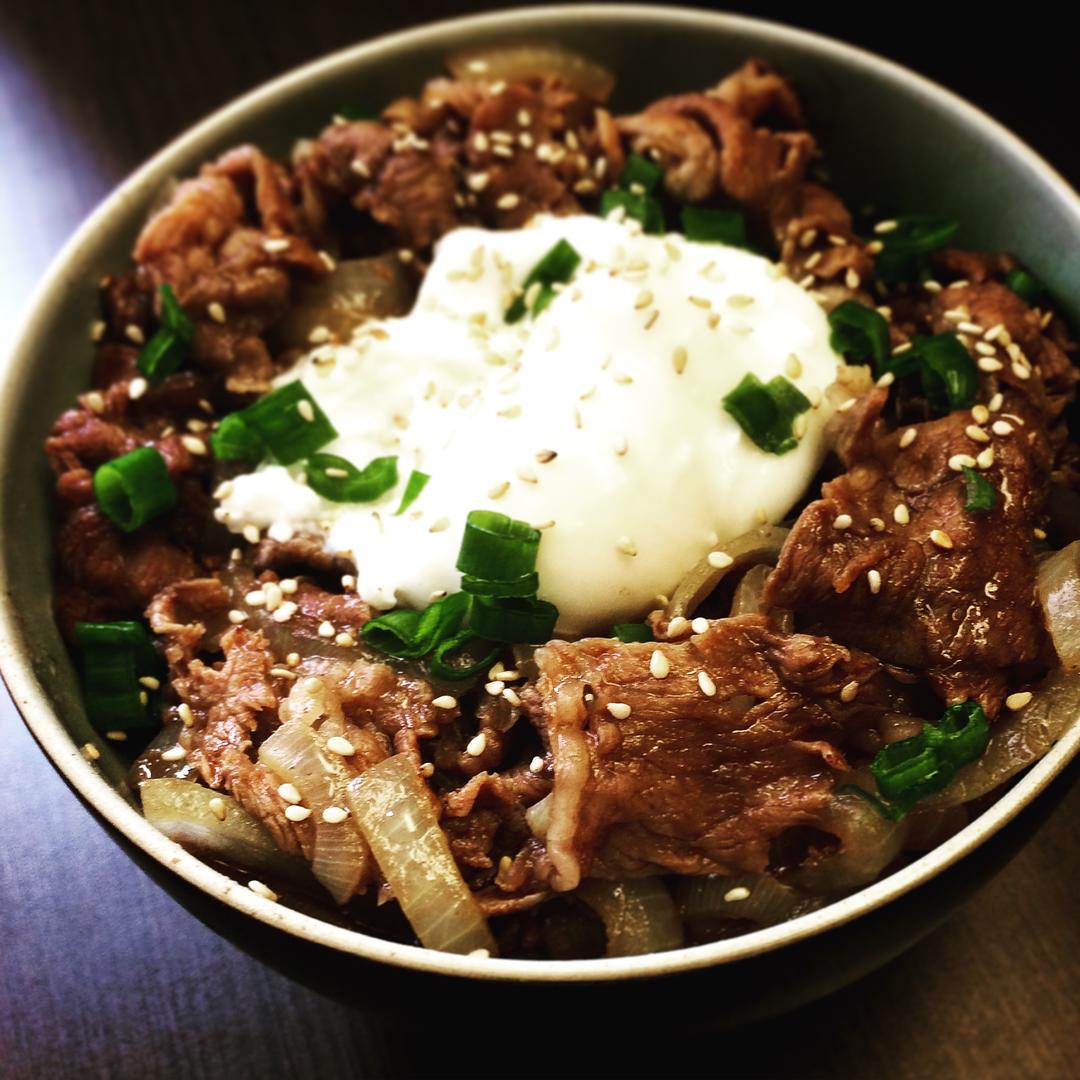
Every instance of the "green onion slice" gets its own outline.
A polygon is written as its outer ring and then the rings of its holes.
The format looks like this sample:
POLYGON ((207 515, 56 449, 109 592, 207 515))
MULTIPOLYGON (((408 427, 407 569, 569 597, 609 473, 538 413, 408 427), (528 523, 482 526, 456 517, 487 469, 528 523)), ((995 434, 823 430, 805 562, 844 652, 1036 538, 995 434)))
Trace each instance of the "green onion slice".
POLYGON ((962 470, 966 486, 965 510, 972 512, 987 512, 993 509, 996 501, 996 490, 986 477, 974 469, 964 466, 962 470))
POLYGON ((361 470, 346 459, 333 454, 314 454, 305 461, 304 466, 307 485, 324 498, 338 503, 360 503, 374 501, 396 486, 398 478, 396 456, 376 457, 361 470))
POLYGON ((648 195, 653 195, 663 175, 663 171, 660 165, 639 154, 631 153, 627 158, 625 165, 618 182, 620 188, 625 191, 648 195), (640 187, 640 193, 634 190, 640 187))
POLYGON ((456 566, 465 575, 490 581, 513 582, 534 572, 541 533, 526 523, 493 511, 475 510, 468 514, 456 566))
POLYGON ((337 432, 302 383, 297 379, 271 392, 241 412, 244 422, 260 437, 272 456, 282 465, 289 465, 309 456, 337 437, 337 432))
POLYGON ((85 703, 91 723, 99 730, 124 730, 152 725, 153 721, 148 714, 145 692, 137 680, 160 671, 160 663, 142 623, 127 621, 118 621, 109 623, 76 622, 74 632, 82 650, 85 687, 85 703))
POLYGON ((470 599, 466 593, 453 593, 434 602, 420 612, 404 609, 397 609, 370 621, 363 626, 360 634, 368 644, 382 652, 401 658, 412 659, 426 655, 441 642, 453 636, 459 631, 470 606, 470 599))
POLYGON ((535 571, 517 579, 507 581, 491 580, 463 574, 461 587, 463 591, 471 594, 492 597, 534 597, 539 589, 539 576, 535 571))
POLYGON ((972 357, 953 333, 946 332, 929 337, 916 336, 913 340, 913 349, 919 360, 923 390, 932 407, 941 413, 969 408, 974 404, 979 384, 978 370, 972 357))
POLYGON ((470 630, 466 629, 445 640, 434 650, 428 665, 432 674, 438 678, 453 681, 470 678, 490 668, 499 655, 500 648, 497 644, 478 660, 468 662, 476 650, 468 647, 474 642, 482 646, 486 644, 470 630), (459 653, 465 653, 460 656, 454 657, 459 653))
POLYGON ((753 373, 747 373, 736 387, 722 399, 723 407, 739 424, 748 437, 762 450, 779 455, 789 452, 799 444, 793 433, 793 423, 796 417, 810 408, 810 401, 784 376, 776 376, 766 385, 753 373))
POLYGON ((547 641, 551 638, 558 615, 556 607, 549 602, 533 598, 496 598, 475 596, 469 623, 470 630, 479 637, 493 641, 513 644, 518 643, 539 644, 547 641))
POLYGON ((853 300, 846 300, 829 313, 828 320, 831 329, 830 344, 834 351, 841 354, 850 363, 872 363, 877 375, 885 374, 890 356, 890 341, 888 323, 879 312, 853 300))
POLYGON ((624 643, 639 642, 650 642, 655 640, 652 630, 646 623, 632 623, 630 624, 616 624, 612 627, 611 636, 624 643))
POLYGON ((189 351, 194 329, 191 321, 180 306, 171 285, 163 284, 159 290, 161 305, 160 326, 141 352, 138 361, 139 370, 149 379, 158 380, 177 370, 184 362, 189 351))
POLYGON ((508 323, 514 323, 523 318, 526 312, 525 295, 534 284, 541 286, 531 311, 534 317, 550 304, 555 295, 554 283, 568 283, 581 260, 581 256, 566 239, 560 239, 531 270, 523 283, 522 294, 516 298, 507 310, 505 318, 508 323))
POLYGON ((400 516, 412 505, 422 492, 429 480, 430 476, 418 470, 413 470, 408 479, 398 508, 395 512, 395 516, 400 516))
POLYGON ((211 433, 209 440, 214 457, 222 461, 242 461, 254 463, 259 461, 267 455, 267 448, 261 438, 246 422, 241 412, 235 412, 225 416, 220 422, 217 429, 211 433))
POLYGON ((745 248, 748 244, 745 219, 742 213, 735 211, 726 211, 690 205, 685 205, 681 211, 681 223, 683 233, 688 240, 709 243, 718 243, 745 248))
POLYGON ((924 733, 930 747, 957 768, 976 760, 983 754, 989 744, 990 730, 984 711, 978 703, 969 700, 946 708, 938 725, 924 724, 924 733))
POLYGON ((1043 283, 1026 269, 1017 267, 1007 272, 1005 276, 1005 285, 1030 305, 1034 305, 1046 292, 1046 288, 1043 283))
POLYGON ((896 218, 897 226, 879 237, 885 251, 905 255, 924 255, 946 246, 959 229, 959 221, 938 216, 914 214, 896 218))
POLYGON ((663 211, 658 200, 649 196, 643 196, 617 189, 609 189, 604 191, 601 197, 600 213, 602 217, 606 217, 619 207, 624 209, 626 217, 636 220, 641 224, 644 232, 650 234, 663 234, 665 230, 663 211))
POLYGON ((172 509, 177 503, 177 490, 170 476, 163 456, 154 447, 142 447, 97 467, 93 476, 93 488, 99 507, 110 521, 125 532, 132 532, 148 521, 172 509))

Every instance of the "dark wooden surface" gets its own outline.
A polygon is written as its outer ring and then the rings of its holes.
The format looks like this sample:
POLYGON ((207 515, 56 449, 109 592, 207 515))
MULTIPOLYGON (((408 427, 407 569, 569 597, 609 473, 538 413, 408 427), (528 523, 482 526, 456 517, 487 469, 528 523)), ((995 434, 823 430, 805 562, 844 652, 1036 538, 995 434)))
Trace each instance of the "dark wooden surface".
MULTIPOLYGON (((950 1078, 1073 1077, 1080 1075, 1080 788, 1074 788, 1036 838, 979 897, 917 948, 864 982, 796 1013, 734 1033, 633 1032, 589 1017, 530 1016, 478 1017, 475 1026, 440 1029, 436 1002, 416 1003, 431 1019, 422 1038, 341 1006, 276 974, 215 936, 158 889, 113 844, 56 776, 5 699, 0 714, 0 1077, 296 1077, 633 1075, 950 1078), (569 1041, 574 1033, 590 1032, 586 1046, 569 1041)), ((244 89, 334 47, 459 11, 495 6, 407 2, 391 4, 225 0, 163 4, 93 0, 0 0, 0 344, 48 261, 83 215, 126 173, 178 131, 244 89)), ((753 10, 853 40, 933 75, 987 108, 1029 140, 1074 181, 1080 180, 1080 151, 1071 114, 1072 44, 1049 20, 1024 24, 1015 5, 1010 20, 984 30, 964 7, 942 21, 944 6, 896 9, 850 8, 819 16, 810 7, 763 3, 753 10)), ((42 358, 47 363, 85 363, 75 356, 42 358)))

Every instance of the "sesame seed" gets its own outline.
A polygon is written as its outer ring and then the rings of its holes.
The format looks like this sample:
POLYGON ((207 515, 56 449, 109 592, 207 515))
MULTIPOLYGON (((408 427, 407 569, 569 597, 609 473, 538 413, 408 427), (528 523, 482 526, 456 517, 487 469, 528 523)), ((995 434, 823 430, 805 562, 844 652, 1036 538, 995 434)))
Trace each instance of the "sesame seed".
POLYGON ((1040 540, 1044 540, 1048 537, 1046 531, 1036 526, 1033 530, 1033 535, 1035 539, 1040 540))
POLYGON ((544 759, 537 755, 532 758, 529 765, 529 769, 532 773, 537 774, 543 771, 544 767, 544 759))
POLYGON ((711 300, 706 297, 692 295, 687 298, 691 304, 704 310, 707 310, 711 308, 711 300))
POLYGON ((987 447, 976 456, 976 465, 981 469, 988 469, 994 463, 995 455, 993 447, 987 447))
POLYGON ((834 518, 833 527, 838 530, 845 530, 850 528, 853 522, 853 520, 851 516, 847 514, 840 514, 834 518))
POLYGON ((487 135, 483 132, 479 132, 474 136, 473 145, 477 152, 484 153, 489 149, 489 141, 487 135))
POLYGON ((706 697, 712 697, 716 695, 717 689, 715 682, 706 671, 702 670, 698 672, 697 680, 700 690, 706 697))
POLYGON ((329 824, 338 824, 343 822, 349 817, 349 810, 340 806, 332 805, 325 808, 322 812, 321 817, 323 821, 329 824))
POLYGON ((234 625, 239 625, 247 620, 248 616, 245 612, 235 609, 229 611, 228 616, 230 622, 234 625))
POLYGON ((538 483, 538 476, 534 471, 526 467, 521 467, 515 471, 517 476, 520 480, 526 483, 534 484, 538 483))
POLYGON ((502 497, 508 491, 510 486, 509 482, 505 481, 488 490, 487 495, 490 499, 497 499, 502 497))
POLYGON ((224 801, 219 797, 215 796, 208 801, 208 806, 211 811, 218 820, 224 821, 226 816, 227 811, 224 801))
POLYGON ((895 381, 895 373, 890 371, 885 373, 877 379, 875 385, 880 388, 886 388, 891 386, 895 381))
POLYGON ((637 548, 633 541, 628 536, 622 536, 617 539, 615 546, 619 552, 628 556, 633 557, 637 555, 637 548))
POLYGON ((298 609, 298 605, 291 601, 283 601, 271 614, 272 620, 278 623, 284 623, 289 621, 295 614, 298 609))
POLYGON ((982 428, 975 424, 965 427, 965 434, 974 441, 983 443, 990 442, 990 435, 982 428))
POLYGON ((310 808, 296 805, 291 805, 285 808, 284 815, 288 820, 295 822, 300 822, 305 820, 310 817, 312 812, 310 808))
POLYGON ((283 783, 277 789, 277 793, 280 798, 287 803, 297 805, 303 801, 302 796, 297 787, 291 783, 283 783))
POLYGON ((100 752, 96 746, 89 742, 84 744, 80 749, 83 756, 89 761, 97 761, 100 757, 100 752))
POLYGON ((96 342, 101 341, 105 334, 107 327, 105 321, 99 319, 91 323, 89 333, 91 341, 96 342))
POLYGON ((975 349, 980 355, 989 356, 996 356, 997 350, 994 345, 983 341, 975 342, 975 349))
POLYGON ((986 373, 995 373, 1001 371, 1004 366, 1001 361, 991 357, 980 356, 977 362, 978 369, 986 373))
POLYGON ((709 620, 703 617, 696 617, 691 622, 691 626, 692 630, 695 634, 699 634, 707 632, 709 625, 709 620))
POLYGON ((279 895, 262 882, 253 879, 248 882, 248 888, 257 895, 267 900, 274 902, 279 900, 279 895))
POLYGON ((917 430, 913 427, 904 431, 899 441, 899 446, 902 448, 907 448, 914 442, 917 436, 917 430))
POLYGON ((649 330, 655 324, 659 317, 659 309, 652 309, 644 324, 644 329, 649 330))
POLYGON ((515 193, 510 192, 500 196, 496 203, 497 208, 503 210, 511 210, 517 207, 520 202, 520 197, 515 193))
POLYGON ((1014 361, 1011 366, 1011 370, 1016 377, 1024 381, 1030 379, 1031 375, 1031 369, 1018 361, 1014 361))
POLYGON ((521 699, 513 688, 508 687, 503 690, 501 695, 503 699, 507 701, 512 707, 516 708, 521 706, 521 699))
POLYGON ((848 288, 853 290, 858 289, 861 284, 861 277, 854 268, 848 268, 845 275, 845 283, 848 288))
POLYGON ((371 171, 369 166, 361 158, 353 158, 350 163, 350 170, 354 173, 366 179, 371 177, 371 171))
POLYGON ((872 594, 879 594, 881 586, 881 576, 879 571, 875 569, 869 569, 867 573, 868 586, 872 594))
POLYGON ((837 407, 837 411, 842 412, 849 411, 856 403, 856 398, 852 397, 847 399, 837 407))
POLYGON ((964 468, 974 468, 976 463, 975 458, 967 454, 954 454, 948 460, 948 466, 952 471, 960 472, 964 468))
POLYGON ((883 519, 879 517, 873 517, 868 520, 870 525, 875 531, 879 532, 884 531, 885 523, 883 519))
POLYGON ((152 676, 143 676, 138 679, 139 684, 148 689, 156 691, 160 688, 160 680, 152 676))
POLYGON ((137 324, 128 324, 125 328, 124 333, 127 338, 134 343, 140 345, 145 343, 145 336, 143 331, 137 324))
MULTIPOLYGON (((278 584, 282 594, 291 595, 297 592, 299 585, 296 579, 292 578, 282 579, 278 584)), ((344 584, 344 577, 342 583, 344 584)))
POLYGON ((812 273, 806 275, 797 283, 800 288, 807 289, 811 288, 815 283, 816 279, 812 273))
POLYGON ((183 702, 177 706, 177 713, 184 726, 189 727, 193 726, 195 722, 195 718, 189 703, 183 702))
POLYGON ((486 172, 471 173, 467 179, 467 186, 474 192, 479 192, 483 191, 489 182, 491 176, 486 172))
POLYGON ((650 290, 645 289, 640 292, 635 299, 634 306, 635 310, 641 310, 647 307, 653 302, 654 296, 650 290))
POLYGON ((185 759, 187 755, 186 749, 182 746, 176 745, 162 752, 161 756, 161 760, 168 762, 176 762, 185 759))
POLYGON ((895 522, 901 525, 907 525, 910 520, 910 515, 908 507, 903 503, 898 503, 894 509, 893 514, 895 522))
POLYGON ((738 309, 744 309, 756 303, 754 297, 743 294, 732 294, 727 299, 727 304, 732 307, 738 309))
POLYGON ((492 696, 500 696, 505 687, 504 682, 496 679, 485 684, 485 691, 492 696))
POLYGON ((608 712, 613 718, 621 720, 626 719, 630 716, 632 710, 629 704, 618 702, 611 702, 606 707, 608 712))
POLYGON ((1007 421, 998 419, 994 422, 991 429, 995 435, 1006 436, 1012 433, 1014 430, 1013 426, 1007 421))
POLYGON ((809 248, 816 240, 818 233, 816 229, 811 228, 804 231, 799 238, 799 245, 803 248, 809 248))
POLYGON ((145 394, 148 388, 148 383, 146 379, 141 377, 135 377, 130 382, 128 388, 128 395, 130 400, 137 400, 145 394))
POLYGON ((670 664, 666 656, 660 650, 654 650, 650 658, 649 666, 650 674, 657 679, 662 679, 666 678, 670 671, 670 664))
POLYGON ((90 411, 99 414, 103 412, 105 407, 105 400, 101 393, 97 391, 91 391, 85 395, 85 402, 90 411))
POLYGON ((979 325, 968 320, 965 320, 958 323, 957 329, 961 332, 977 335, 984 334, 984 328, 979 325))
POLYGON ((444 516, 436 520, 429 528, 429 533, 437 533, 445 530, 449 528, 450 523, 448 518, 444 516))
POLYGON ((799 357, 794 353, 790 353, 785 362, 785 374, 792 379, 797 379, 802 375, 803 367, 799 357))
POLYGON ((621 437, 614 443, 613 448, 616 455, 621 457, 626 455, 628 451, 628 439, 624 436, 621 437))
POLYGON ((262 247, 268 253, 276 253, 284 251, 288 249, 290 245, 289 239, 283 238, 272 238, 264 241, 262 247))
POLYGON ((207 306, 207 314, 212 320, 223 325, 226 321, 226 314, 223 305, 217 301, 211 301, 207 306))
POLYGON ((889 219, 876 224, 874 228, 874 232, 879 235, 885 234, 895 230, 898 226, 898 221, 893 219, 889 219))
POLYGON ((674 369, 677 374, 681 374, 685 371, 688 360, 688 353, 686 347, 681 345, 675 348, 672 355, 672 361, 674 369))
POLYGON ((856 681, 851 681, 844 685, 840 692, 840 698, 842 702, 849 703, 853 701, 857 696, 859 691, 859 683, 856 681))
POLYGON ((336 645, 340 647, 347 648, 355 646, 356 642, 351 633, 344 631, 337 634, 334 640, 336 645))
POLYGON ((928 292, 935 294, 941 292, 943 287, 939 281, 929 279, 923 283, 923 288, 928 292))
POLYGON ((318 635, 326 639, 331 639, 336 635, 336 631, 333 625, 327 620, 323 620, 318 628, 318 635))
POLYGON ((327 740, 327 748, 330 752, 344 757, 348 757, 355 754, 355 747, 349 740, 341 736, 333 736, 327 740))
POLYGON ((110 730, 105 732, 106 738, 112 741, 122 742, 127 740, 128 736, 126 732, 122 730, 110 730))
POLYGON ((823 257, 823 252, 819 251, 815 251, 805 260, 804 265, 805 269, 810 270, 814 269, 821 261, 823 257))
POLYGON ((1031 702, 1033 695, 1030 691, 1024 691, 1011 694, 1006 698, 1005 703, 1007 708, 1013 711, 1017 711, 1025 707, 1031 702))
POLYGON ((434 707, 442 709, 453 709, 457 707, 458 703, 457 698, 452 695, 443 695, 433 699, 432 704, 434 707))
POLYGON ((205 442, 201 439, 194 435, 185 434, 181 438, 182 445, 190 453, 197 456, 202 456, 207 454, 207 448, 205 442))
POLYGON ((746 900, 751 894, 749 889, 744 886, 737 886, 725 892, 724 897, 725 902, 736 902, 746 900))
POLYGON ((258 528, 254 524, 250 524, 243 526, 242 535, 248 543, 255 544, 259 542, 260 538, 260 533, 258 528))
POLYGON ((721 551, 713 551, 708 554, 707 559, 709 565, 715 569, 725 569, 731 566, 734 561, 732 557, 725 552, 721 551))
POLYGON ((676 639, 685 635, 690 630, 690 622, 684 616, 676 616, 670 620, 668 627, 667 634, 668 639, 676 639))
POLYGON ((337 264, 333 257, 326 251, 320 250, 318 253, 318 257, 328 271, 332 273, 336 270, 337 264))
POLYGON ((929 538, 936 546, 945 550, 950 550, 954 547, 953 542, 949 534, 939 529, 935 529, 931 531, 929 538))
POLYGON ((466 751, 470 756, 477 757, 483 753, 486 747, 487 741, 487 732, 481 731, 469 741, 466 747, 466 751))

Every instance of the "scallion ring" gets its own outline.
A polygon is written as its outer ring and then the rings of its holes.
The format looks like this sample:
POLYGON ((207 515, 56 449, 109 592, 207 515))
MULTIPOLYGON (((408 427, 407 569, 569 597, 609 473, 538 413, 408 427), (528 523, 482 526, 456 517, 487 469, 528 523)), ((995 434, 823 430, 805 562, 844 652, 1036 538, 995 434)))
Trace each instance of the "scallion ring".
POLYGON ((326 500, 342 503, 361 503, 374 501, 395 487, 397 483, 397 458, 393 456, 375 458, 361 470, 346 459, 333 454, 315 454, 306 459, 304 467, 307 485, 326 500))
POLYGON ((162 455, 154 447, 142 447, 103 464, 96 469, 93 476, 93 488, 98 505, 107 518, 124 532, 132 532, 150 520, 172 509, 176 505, 178 494, 162 455))

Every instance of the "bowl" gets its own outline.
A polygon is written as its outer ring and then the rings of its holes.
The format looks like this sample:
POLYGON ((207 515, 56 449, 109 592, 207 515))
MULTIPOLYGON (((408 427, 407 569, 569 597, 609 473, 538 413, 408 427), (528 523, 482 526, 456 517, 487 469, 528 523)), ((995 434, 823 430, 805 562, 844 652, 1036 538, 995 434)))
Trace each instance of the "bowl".
POLYGON ((1074 323, 1079 321, 1080 285, 1080 197, 1036 154, 993 120, 942 88, 882 58, 810 33, 744 17, 659 6, 599 5, 524 9, 439 23, 352 47, 278 78, 222 109, 171 143, 100 205, 61 252, 38 289, 5 366, 0 405, 0 661, 10 693, 34 736, 65 780, 115 838, 175 896, 222 933, 318 989, 385 1005, 388 988, 438 978, 454 981, 454 1000, 464 1004, 486 994, 495 1002, 515 983, 517 993, 559 993, 563 1005, 605 982, 608 1002, 672 999, 656 989, 658 978, 703 985, 706 994, 678 995, 680 1002, 705 1001, 707 1015, 730 1022, 787 1008, 838 987, 881 964, 926 933, 1005 862, 1062 791, 1064 780, 1047 790, 1080 748, 1080 724, 967 828, 910 865, 849 897, 790 922, 717 943, 640 957, 566 961, 486 959, 437 953, 368 936, 268 902, 187 853, 144 821, 123 781, 124 767, 103 744, 101 760, 91 764, 79 750, 93 735, 82 707, 78 679, 50 615, 52 483, 39 448, 54 418, 87 384, 90 356, 86 330, 96 313, 96 281, 126 263, 136 233, 163 186, 230 146, 250 140, 283 157, 296 137, 317 131, 343 102, 382 103, 415 90, 451 50, 468 45, 541 36, 576 47, 621 73, 614 104, 625 112, 668 93, 705 87, 749 56, 763 56, 793 78, 825 151, 833 185, 848 201, 950 214, 963 222, 960 244, 1013 251, 1046 278, 1074 323), (74 360, 62 365, 40 362, 60 355, 74 360))

